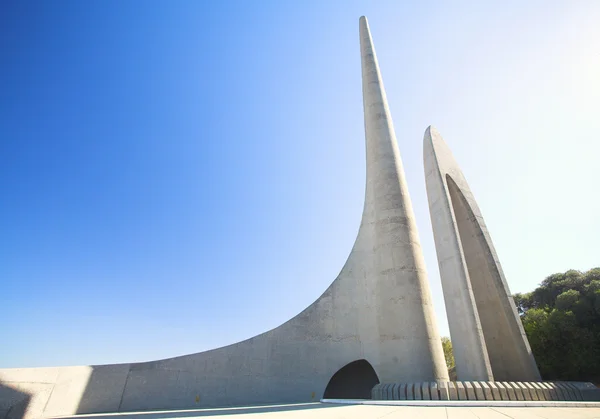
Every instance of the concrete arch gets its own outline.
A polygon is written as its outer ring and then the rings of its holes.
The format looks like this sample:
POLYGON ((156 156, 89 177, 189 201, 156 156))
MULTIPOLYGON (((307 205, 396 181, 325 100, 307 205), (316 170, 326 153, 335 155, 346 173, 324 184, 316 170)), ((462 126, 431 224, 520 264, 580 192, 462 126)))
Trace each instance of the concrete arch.
POLYGON ((458 380, 503 381, 537 381, 541 379, 492 241, 478 206, 462 172, 440 134, 430 126, 425 132, 424 143, 424 158, 427 192, 438 260, 455 356, 458 380))
POLYGON ((358 359, 368 359, 380 380, 388 382, 408 382, 447 381, 448 376, 434 314, 424 262, 392 121, 366 17, 359 19, 366 146, 366 189, 364 210, 356 242, 340 274, 318 299, 301 313, 275 329, 238 343, 205 352, 145 363, 42 369, 18 369, 0 370, 0 381, 10 383, 29 392, 44 416, 54 416, 87 413, 313 401, 322 396, 331 377, 346 364, 358 359), (40 382, 50 391, 40 391, 40 382))

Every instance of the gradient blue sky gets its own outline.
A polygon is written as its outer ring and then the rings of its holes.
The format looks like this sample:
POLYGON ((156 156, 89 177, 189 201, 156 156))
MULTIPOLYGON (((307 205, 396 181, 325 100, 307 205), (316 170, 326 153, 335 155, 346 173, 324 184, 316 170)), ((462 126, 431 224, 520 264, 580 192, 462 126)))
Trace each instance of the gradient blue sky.
POLYGON ((427 203, 422 162, 422 135, 429 123, 439 128, 462 167, 483 212, 513 292, 531 290, 548 274, 569 269, 585 270, 600 265, 600 137, 600 1, 415 2, 341 1, 4 1, 0 7, 0 290, 0 368, 143 361, 205 350, 238 341, 279 325, 316 299, 339 273, 355 239, 363 206, 365 167, 358 31, 358 16, 368 15, 381 66, 427 264, 441 334, 448 334, 427 203))

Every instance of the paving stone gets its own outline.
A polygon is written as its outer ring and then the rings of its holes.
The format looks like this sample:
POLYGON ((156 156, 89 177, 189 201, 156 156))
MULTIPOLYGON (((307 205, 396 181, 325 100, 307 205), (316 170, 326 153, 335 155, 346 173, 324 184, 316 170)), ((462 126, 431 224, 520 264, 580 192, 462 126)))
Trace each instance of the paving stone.
POLYGON ((544 390, 540 384, 540 383, 533 382, 529 383, 533 386, 537 393, 538 399, 538 400, 542 401, 546 401, 548 400, 547 398, 544 390))
POLYGON ((405 383, 401 383, 398 391, 399 399, 400 400, 407 400, 407 384, 405 383))
MULTIPOLYGON (((484 396, 484 400, 494 400, 495 398, 493 394, 493 392, 492 387, 494 383, 492 382, 487 382, 481 381, 479 383, 483 391, 484 396)), ((498 389, 493 388, 496 390, 498 389)))
POLYGON ((463 383, 466 391, 467 399, 470 400, 477 400, 477 397, 475 393, 475 390, 472 383, 468 381, 464 381, 463 383))
POLYGON ((482 387, 480 383, 476 381, 472 381, 471 383, 474 389, 475 395, 477 400, 485 400, 485 395, 483 391, 482 387))
POLYGON ((458 396, 458 400, 468 400, 466 390, 464 385, 463 382, 458 381, 454 383, 456 386, 458 396))
POLYGON ((439 387, 437 383, 438 382, 431 382, 429 383, 430 387, 429 390, 431 398, 431 400, 440 400, 440 394, 439 387))
POLYGON ((523 401, 526 399, 525 398, 520 386, 518 386, 516 382, 508 382, 508 383, 514 391, 515 396, 517 401, 523 401))
POLYGON ((455 383, 453 382, 447 382, 448 394, 448 399, 451 400, 459 400, 457 388, 455 383))
POLYGON ((504 382, 495 382, 494 383, 500 394, 500 400, 506 401, 511 400, 509 396, 508 390, 504 382))
POLYGON ((415 400, 413 388, 413 383, 406 383, 406 399, 409 400, 415 400))
POLYGON ((521 383, 527 390, 527 391, 529 394, 532 401, 539 401, 539 397, 538 397, 536 389, 534 388, 530 382, 523 382, 521 383))
POLYGON ((413 391, 414 399, 417 400, 422 400, 422 396, 420 383, 414 383, 413 387, 413 391))

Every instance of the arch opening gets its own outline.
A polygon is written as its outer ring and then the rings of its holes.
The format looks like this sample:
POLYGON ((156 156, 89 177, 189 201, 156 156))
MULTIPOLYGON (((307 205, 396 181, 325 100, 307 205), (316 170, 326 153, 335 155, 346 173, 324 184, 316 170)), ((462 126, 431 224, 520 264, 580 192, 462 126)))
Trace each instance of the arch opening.
POLYGON ((323 397, 327 399, 371 399, 371 389, 380 382, 374 369, 368 361, 361 359, 350 363, 338 370, 331 378, 325 390, 323 397))

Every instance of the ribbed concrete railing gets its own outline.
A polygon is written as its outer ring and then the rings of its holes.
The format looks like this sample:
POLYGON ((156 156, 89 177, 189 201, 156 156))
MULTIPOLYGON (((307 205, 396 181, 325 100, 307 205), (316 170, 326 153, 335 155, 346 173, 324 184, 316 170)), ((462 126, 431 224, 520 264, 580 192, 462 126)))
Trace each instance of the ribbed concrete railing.
POLYGON ((487 400, 510 401, 600 401, 600 389, 591 383, 585 382, 494 382, 472 381, 458 381, 454 382, 389 383, 378 384, 372 388, 372 400, 487 400))

